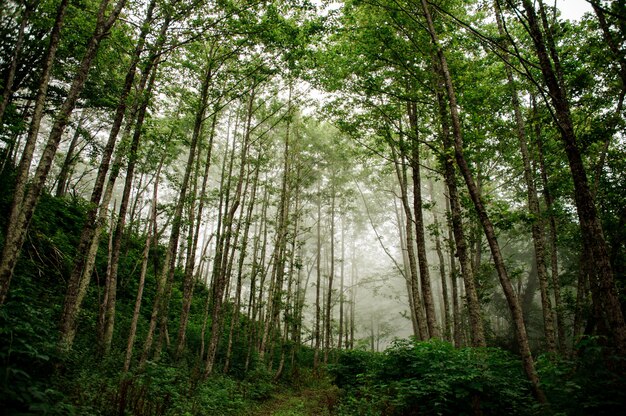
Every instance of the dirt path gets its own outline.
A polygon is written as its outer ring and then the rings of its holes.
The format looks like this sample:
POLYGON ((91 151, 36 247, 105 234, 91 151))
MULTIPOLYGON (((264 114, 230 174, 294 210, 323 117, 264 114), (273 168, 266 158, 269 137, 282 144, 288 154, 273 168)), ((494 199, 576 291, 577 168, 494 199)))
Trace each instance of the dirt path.
POLYGON ((336 387, 329 387, 325 386, 320 388, 306 388, 296 391, 287 390, 274 393, 271 398, 259 404, 258 408, 248 415, 250 416, 329 416, 333 414, 332 410, 337 401, 338 393, 336 387))

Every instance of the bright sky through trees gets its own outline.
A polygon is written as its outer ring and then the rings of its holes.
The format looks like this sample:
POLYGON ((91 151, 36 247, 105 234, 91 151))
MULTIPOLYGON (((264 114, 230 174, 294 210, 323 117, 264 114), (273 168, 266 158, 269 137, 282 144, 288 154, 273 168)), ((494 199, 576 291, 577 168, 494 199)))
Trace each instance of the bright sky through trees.
POLYGON ((592 11, 591 5, 585 0, 557 0, 557 5, 561 11, 563 18, 572 20, 576 20, 581 18, 584 13, 592 11))
POLYGON ((621 414, 626 406, 626 33, 625 0, 4 0, 0 9, 0 376, 0 414, 191 416, 340 415, 344 416, 469 415, 500 416, 621 414))

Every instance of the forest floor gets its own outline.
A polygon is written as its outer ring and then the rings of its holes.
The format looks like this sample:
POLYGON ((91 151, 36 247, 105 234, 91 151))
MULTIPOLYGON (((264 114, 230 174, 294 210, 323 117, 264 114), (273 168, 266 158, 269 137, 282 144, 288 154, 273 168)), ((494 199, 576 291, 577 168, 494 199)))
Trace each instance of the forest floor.
POLYGON ((318 387, 307 386, 300 389, 287 389, 275 392, 270 398, 263 402, 255 409, 250 412, 247 416, 329 416, 333 414, 333 409, 338 401, 339 390, 336 386, 326 385, 322 385, 318 387))

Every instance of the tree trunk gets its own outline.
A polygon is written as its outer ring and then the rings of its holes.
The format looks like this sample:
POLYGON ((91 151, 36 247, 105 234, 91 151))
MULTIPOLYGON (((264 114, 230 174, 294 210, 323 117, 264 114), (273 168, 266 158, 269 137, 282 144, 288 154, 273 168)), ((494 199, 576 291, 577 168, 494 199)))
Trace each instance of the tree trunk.
POLYGON ((445 56, 439 42, 426 0, 421 0, 422 6, 426 20, 428 29, 432 42, 436 49, 439 62, 440 75, 444 81, 448 97, 454 140, 454 151, 457 164, 465 180, 470 195, 489 244, 497 272, 514 321, 519 348, 525 372, 530 381, 534 395, 540 403, 546 403, 547 400, 539 385, 539 379, 535 369, 520 305, 516 297, 505 267, 503 258, 496 238, 495 231, 484 206, 464 155, 460 119, 453 85, 445 56))
POLYGON ((13 91, 13 86, 18 63, 24 41, 26 25, 30 18, 31 13, 38 6, 29 2, 24 2, 24 8, 16 41, 11 58, 11 61, 8 74, 3 86, 2 100, 0 103, 0 130, 3 130, 3 121, 5 112, 12 97, 13 91))
POLYGON ((420 161, 419 138, 419 130, 417 116, 417 106, 415 102, 409 102, 407 106, 409 121, 414 137, 412 137, 410 162, 413 178, 413 189, 415 224, 415 233, 418 258, 419 272, 424 305, 429 333, 431 338, 440 338, 440 331, 437 322, 431 285, 426 249, 422 201, 421 182, 420 161))
POLYGON ((569 102, 564 91, 562 82, 559 82, 559 73, 553 68, 552 63, 557 55, 553 49, 551 61, 544 39, 544 35, 539 26, 535 9, 530 0, 523 0, 523 6, 526 11, 527 23, 527 29, 532 37, 544 80, 548 89, 554 110, 554 117, 560 131, 574 184, 574 197, 580 223, 583 244, 589 252, 593 267, 595 284, 599 289, 598 293, 599 297, 593 301, 601 303, 601 308, 617 350, 621 354, 626 354, 626 326, 614 279, 613 271, 602 227, 588 181, 586 172, 580 151, 577 142, 570 111, 569 102))
MULTIPOLYGON (((461 317, 459 303, 459 298, 457 280, 457 271, 455 259, 455 242, 451 217, 452 217, 449 198, 446 198, 446 216, 449 218, 447 226, 448 230, 448 248, 450 260, 450 278, 452 285, 452 309, 453 331, 453 338, 455 347, 460 348, 463 344, 461 322, 461 317)), ((482 320, 480 322, 482 325, 482 320)))
MULTIPOLYGON (((8 293, 13 271, 21 250, 30 219, 28 214, 26 202, 33 198, 26 195, 29 172, 43 114, 50 77, 55 57, 60 41, 60 34, 69 0, 61 0, 57 10, 55 21, 52 29, 46 55, 43 62, 38 89, 35 100, 33 112, 25 145, 17 171, 14 194, 9 214, 0 264, 0 305, 4 304, 8 293)), ((28 203, 33 205, 32 212, 39 196, 37 191, 34 195, 35 200, 28 203)))
POLYGON ((394 159, 394 164, 396 173, 400 186, 400 196, 406 219, 406 250, 409 263, 409 270, 411 278, 411 284, 410 286, 412 291, 413 305, 418 326, 420 340, 425 340, 429 338, 429 334, 425 316, 421 300, 422 298, 419 289, 419 281, 415 255, 415 245, 413 222, 413 215, 409 204, 408 197, 406 170, 406 165, 403 160, 398 162, 395 149, 392 144, 391 148, 394 159))
POLYGON ((344 285, 345 263, 345 225, 344 220, 345 212, 342 217, 341 236, 341 263, 340 274, 339 309, 339 320, 338 337, 338 341, 337 346, 338 350, 342 350, 342 341, 344 329, 344 285))
MULTIPOLYGON (((225 195, 223 219, 221 226, 222 230, 217 245, 213 273, 212 295, 213 303, 211 329, 211 337, 207 349, 207 354, 205 366, 204 377, 208 377, 213 371, 223 317, 222 309, 224 300, 224 296, 228 283, 229 276, 228 275, 229 253, 230 252, 234 218, 240 203, 243 180, 243 168, 245 165, 248 144, 246 139, 242 144, 240 173, 236 189, 231 204, 231 184, 234 158, 235 142, 235 134, 233 134, 233 142, 231 151, 225 195)), ((228 149, 225 150, 225 158, 228 153, 228 149)), ((222 211, 220 201, 220 212, 222 211)))
POLYGON ((290 85, 289 90, 286 129, 283 152, 284 157, 283 164, 283 171, 279 204, 277 216, 276 241, 273 256, 272 285, 273 289, 268 294, 268 303, 267 318, 265 323, 261 346, 259 352, 261 360, 264 358, 265 350, 268 340, 271 335, 270 330, 276 327, 282 301, 282 287, 284 282, 285 264, 286 261, 285 256, 287 241, 288 227, 288 217, 291 194, 290 183, 291 159, 291 142, 290 144, 291 124, 290 118, 292 107, 291 96, 292 90, 290 85))
POLYGON ((123 371, 128 372, 132 358, 136 333, 146 276, 150 249, 151 244, 157 244, 157 203, 159 180, 161 170, 165 157, 165 151, 156 170, 155 177, 149 222, 144 249, 142 256, 142 262, 137 294, 129 333, 123 371))
POLYGON ((59 174, 57 178, 57 186, 55 196, 58 198, 62 197, 66 195, 68 186, 70 181, 70 173, 74 164, 74 162, 79 155, 75 153, 79 140, 83 131, 82 124, 84 115, 81 115, 78 120, 70 143, 59 174))
POLYGON ((441 245, 440 236, 441 230, 438 221, 436 212, 433 209, 435 232, 435 249, 438 256, 442 290, 443 307, 444 339, 452 341, 451 331, 452 329, 450 317, 450 305, 448 293, 447 275, 445 266, 445 262, 441 245))
POLYGON ((321 301, 320 297, 321 283, 321 253, 322 249, 321 234, 321 223, 322 219, 321 212, 321 180, 318 178, 317 189, 317 218, 316 249, 317 253, 316 258, 316 286, 315 309, 315 324, 314 337, 315 341, 314 352, 314 371, 318 371, 319 361, 319 351, 321 343, 321 301))
MULTIPOLYGON (((514 113, 517 133, 523 165, 523 174, 526 187, 528 208, 532 216, 531 230, 535 254, 536 268, 540 291, 547 351, 551 353, 556 352, 555 332, 553 320, 553 312, 549 293, 547 268, 545 262, 544 235, 544 227, 539 205, 535 180, 531 167, 530 157, 527 142, 524 122, 517 90, 510 66, 504 65, 514 113)), ((499 33, 502 38, 506 39, 501 14, 497 0, 494 0, 494 7, 499 33)))
MULTIPOLYGON (((454 239, 450 241, 452 258, 458 257, 465 289, 470 325, 470 337, 472 346, 482 347, 486 346, 484 327, 481 314, 481 309, 477 291, 475 279, 468 252, 467 243, 463 226, 462 214, 459 194, 456 181, 456 171, 454 165, 453 154, 454 150, 450 135, 449 117, 446 104, 439 85, 436 91, 442 133, 444 173, 445 182, 448 189, 448 199, 450 206, 450 221, 454 239), (453 243, 456 251, 452 248, 453 243)), ((456 335, 461 336, 460 330, 456 335)), ((459 330, 461 329, 459 320, 459 330)))
POLYGON ((533 109, 535 129, 534 134, 538 152, 539 164, 542 179, 543 197, 548 215, 549 226, 550 260, 551 277, 553 286, 555 304, 557 331, 560 351, 565 351, 566 345, 565 324, 563 314, 563 308, 561 299, 560 280, 558 262, 558 242, 556 220, 556 216, 554 210, 554 199, 550 190, 550 186, 548 178, 548 172, 543 151, 543 141, 541 137, 541 125, 538 119, 535 97, 531 95, 531 101, 533 109))
POLYGON ((402 270, 398 267, 404 279, 407 291, 407 295, 413 331, 413 336, 417 339, 421 339, 419 327, 417 321, 416 309, 414 304, 413 295, 411 276, 409 265, 407 242, 406 236, 405 235, 406 225, 403 211, 398 208, 396 198, 394 198, 394 210, 396 214, 397 221, 400 240, 400 247, 402 252, 403 266, 402 270))
MULTIPOLYGON (((186 331, 193 294, 195 259, 201 215, 203 207, 202 201, 201 203, 196 223, 195 233, 192 239, 185 269, 185 275, 183 281, 183 292, 182 309, 180 317, 175 356, 179 359, 185 347, 186 331)), ((185 202, 186 194, 186 189, 189 183, 193 161, 193 154, 195 153, 199 137, 200 137, 208 103, 208 91, 213 77, 212 64, 209 60, 206 68, 203 72, 200 90, 200 100, 199 105, 196 111, 192 136, 190 154, 181 190, 177 208, 177 216, 179 206, 182 221, 182 210, 185 202)), ((211 148, 213 137, 213 126, 209 142, 209 146, 205 168, 202 195, 206 186, 206 180, 208 173, 210 164, 211 148)), ((177 224, 175 219, 175 224, 180 225, 180 219, 177 224)))
MULTIPOLYGON (((93 218, 96 214, 95 207, 87 213, 88 217, 83 228, 77 253, 65 298, 63 314, 61 321, 61 334, 59 344, 60 349, 65 350, 71 349, 76 329, 76 317, 79 311, 89 283, 95 262, 103 220, 106 215, 116 179, 119 172, 122 157, 120 153, 116 158, 113 168, 109 176, 105 193, 100 206, 100 212, 98 218, 93 218)), ((156 78, 156 71, 159 59, 157 52, 162 45, 155 45, 155 52, 145 65, 146 70, 140 83, 140 89, 143 93, 142 99, 138 102, 133 136, 129 151, 130 155, 127 169, 126 182, 130 182, 128 193, 132 184, 132 177, 137 157, 143 124, 151 94, 156 78)), ((96 184, 92 193, 92 203, 97 205, 100 201, 103 183, 107 168, 101 164, 98 175, 96 184)), ((111 271, 117 274, 117 263, 120 253, 116 254, 114 245, 112 260, 115 269, 111 271)), ((120 208, 120 214, 125 214, 126 207, 121 203, 120 208)), ((110 134, 109 142, 112 152, 114 141, 110 134)), ((126 133, 130 134, 131 123, 127 125, 126 133)), ((107 292, 112 288, 106 287, 107 292)), ((119 236, 121 245, 121 233, 119 236)))
MULTIPOLYGON (((114 119, 107 143, 104 150, 90 199, 91 206, 87 213, 75 259, 69 286, 76 288, 82 285, 87 286, 92 272, 104 219, 107 215, 108 207, 115 182, 120 169, 122 154, 117 156, 107 184, 104 198, 102 193, 111 158, 126 109, 128 96, 132 87, 137 65, 144 47, 148 29, 147 23, 151 22, 152 8, 149 7, 144 25, 134 52, 114 119), (100 213, 98 216, 98 207, 100 207, 100 213)), ((156 67, 158 66, 159 54, 162 43, 157 42, 144 66, 143 75, 138 88, 143 94, 143 100, 140 100, 133 110, 133 114, 127 124, 127 131, 129 135, 135 114, 145 113, 155 76, 156 67), (146 83, 150 84, 146 89, 146 83), (151 77, 149 82, 147 77, 151 77)), ((73 322, 67 322, 68 327, 64 329, 63 342, 67 345, 62 348, 70 348, 73 341, 73 322)), ((75 299, 77 294, 71 293, 72 298, 68 313, 74 314, 73 309, 79 308, 82 301, 82 295, 75 299)), ((72 321, 75 319, 68 316, 66 319, 72 321)), ((137 123, 141 123, 138 116, 137 123)), ((137 130, 141 131, 141 125, 137 130)), ((68 296, 70 291, 68 287, 68 296)))
POLYGON ((334 184, 334 174, 330 181, 331 181, 331 196, 330 219, 330 267, 327 282, 326 311, 325 312, 325 336, 324 359, 324 364, 328 364, 328 356, 331 348, 332 332, 332 302, 333 296, 332 292, 335 270, 335 214, 336 192, 334 184))

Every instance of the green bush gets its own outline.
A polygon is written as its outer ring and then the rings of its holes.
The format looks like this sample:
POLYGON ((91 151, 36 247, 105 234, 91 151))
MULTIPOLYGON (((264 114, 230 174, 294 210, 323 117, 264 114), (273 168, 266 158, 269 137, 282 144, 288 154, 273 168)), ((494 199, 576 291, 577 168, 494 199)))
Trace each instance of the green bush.
POLYGON ((575 416, 594 415, 610 415, 621 414, 626 407, 626 377, 623 370, 626 366, 624 358, 614 355, 611 350, 601 345, 601 339, 597 337, 585 337, 578 343, 575 359, 567 359, 555 357, 541 356, 537 358, 537 368, 543 389, 547 395, 553 408, 563 414, 575 416))
POLYGON ((331 371, 340 387, 352 389, 341 405, 343 414, 427 415, 465 415, 481 413, 485 415, 518 415, 529 414, 533 404, 519 360, 502 350, 469 348, 456 349, 448 343, 440 341, 418 342, 398 340, 379 358, 368 352, 350 352, 341 356, 338 365, 333 367, 331 371))

